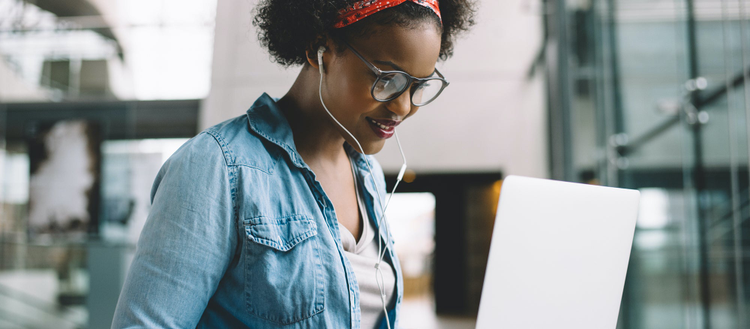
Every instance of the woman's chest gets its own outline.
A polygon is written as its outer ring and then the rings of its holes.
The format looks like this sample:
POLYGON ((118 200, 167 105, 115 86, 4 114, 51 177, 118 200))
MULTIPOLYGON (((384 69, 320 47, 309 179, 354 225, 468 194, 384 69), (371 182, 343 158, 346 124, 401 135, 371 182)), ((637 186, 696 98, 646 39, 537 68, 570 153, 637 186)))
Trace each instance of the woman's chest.
POLYGON ((360 213, 360 206, 358 200, 357 184, 355 182, 355 177, 353 176, 351 167, 346 167, 344 171, 333 174, 321 175, 316 176, 322 187, 324 192, 333 205, 334 211, 334 216, 342 228, 348 230, 357 241, 361 235, 362 227, 360 213))
POLYGON ((349 293, 345 287, 350 287, 346 273, 350 270, 342 257, 339 237, 332 204, 322 187, 310 174, 297 170, 276 171, 271 175, 251 170, 238 171, 236 189, 237 222, 240 234, 239 255, 235 269, 235 276, 244 293, 247 312, 251 317, 286 325, 314 318, 328 307, 348 310, 349 293))

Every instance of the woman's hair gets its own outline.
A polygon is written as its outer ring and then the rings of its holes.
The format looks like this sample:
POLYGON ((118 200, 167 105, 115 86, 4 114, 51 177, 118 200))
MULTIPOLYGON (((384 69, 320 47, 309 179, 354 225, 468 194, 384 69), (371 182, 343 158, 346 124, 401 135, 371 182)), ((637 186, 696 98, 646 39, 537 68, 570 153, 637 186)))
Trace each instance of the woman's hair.
POLYGON ((306 51, 310 50, 314 52, 321 45, 325 44, 326 38, 361 37, 368 35, 372 23, 383 26, 396 25, 406 28, 413 28, 428 22, 433 23, 442 34, 439 58, 444 61, 453 54, 453 41, 457 33, 468 30, 474 23, 474 4, 472 0, 440 0, 439 5, 442 18, 442 26, 437 15, 429 8, 407 1, 399 5, 379 12, 343 28, 337 29, 333 27, 339 15, 339 11, 361 0, 261 0, 256 9, 253 25, 258 28, 258 37, 262 45, 267 48, 274 61, 284 66, 300 65, 306 63, 306 51))

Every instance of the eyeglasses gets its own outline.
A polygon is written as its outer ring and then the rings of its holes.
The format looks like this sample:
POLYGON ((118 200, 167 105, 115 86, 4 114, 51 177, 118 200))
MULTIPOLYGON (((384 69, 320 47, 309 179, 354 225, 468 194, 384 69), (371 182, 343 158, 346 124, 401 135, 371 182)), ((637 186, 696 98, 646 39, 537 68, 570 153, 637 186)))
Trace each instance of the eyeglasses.
POLYGON ((410 89, 411 99, 411 103, 415 106, 419 107, 427 105, 438 97, 449 83, 440 72, 436 69, 430 77, 424 78, 417 78, 405 72, 397 70, 382 71, 368 61, 351 46, 347 42, 342 42, 358 57, 376 74, 377 78, 371 88, 371 94, 374 99, 380 102, 386 102, 394 100, 410 89))

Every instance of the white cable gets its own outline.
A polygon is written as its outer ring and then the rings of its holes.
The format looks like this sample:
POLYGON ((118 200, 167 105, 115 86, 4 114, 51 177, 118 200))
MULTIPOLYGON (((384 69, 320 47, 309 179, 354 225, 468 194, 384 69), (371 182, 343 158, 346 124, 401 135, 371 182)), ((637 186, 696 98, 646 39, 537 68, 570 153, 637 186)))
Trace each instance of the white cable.
POLYGON ((394 127, 394 132, 396 136, 397 143, 403 159, 403 164, 399 173, 393 189, 385 204, 377 186, 371 167, 370 163, 361 145, 351 132, 347 129, 334 117, 325 104, 322 96, 323 74, 324 76, 322 56, 324 50, 322 47, 318 52, 318 62, 320 74, 319 93, 321 104, 327 113, 333 120, 340 127, 354 140, 365 160, 369 173, 377 194, 382 206, 381 208, 382 212, 380 219, 376 219, 378 226, 378 261, 375 266, 376 272, 376 280, 379 290, 388 329, 391 329, 390 322, 386 305, 386 295, 383 275, 380 266, 386 251, 382 246, 382 240, 380 237, 380 230, 385 226, 386 243, 387 247, 391 246, 391 238, 390 231, 387 225, 384 225, 386 221, 385 212, 395 191, 403 176, 407 166, 405 156, 397 133, 394 127))
MULTIPOLYGON (((388 198, 383 207, 383 216, 385 216, 385 211, 386 211, 395 192, 398 186, 402 179, 407 168, 407 164, 405 156, 400 141, 398 134, 394 127, 394 131, 398 147, 402 157, 403 163, 400 170, 393 188, 388 198)), ((379 246, 379 263, 385 255, 385 250, 382 250, 382 254, 379 246)), ((386 225, 386 233, 390 240, 390 228, 386 225)))

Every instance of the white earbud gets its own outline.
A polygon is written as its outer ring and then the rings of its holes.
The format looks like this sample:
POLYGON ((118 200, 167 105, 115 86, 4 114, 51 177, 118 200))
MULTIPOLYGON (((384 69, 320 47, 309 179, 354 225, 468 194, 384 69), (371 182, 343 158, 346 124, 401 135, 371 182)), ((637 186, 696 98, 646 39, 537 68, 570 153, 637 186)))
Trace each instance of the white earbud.
POLYGON ((324 71, 323 65, 323 54, 326 50, 327 49, 323 46, 320 46, 317 53, 318 64, 319 66, 319 70, 321 74, 322 75, 324 71))

